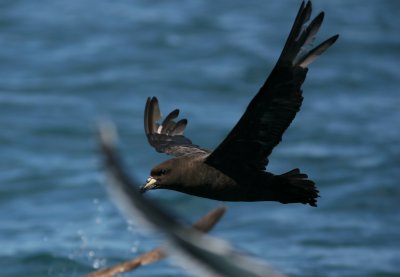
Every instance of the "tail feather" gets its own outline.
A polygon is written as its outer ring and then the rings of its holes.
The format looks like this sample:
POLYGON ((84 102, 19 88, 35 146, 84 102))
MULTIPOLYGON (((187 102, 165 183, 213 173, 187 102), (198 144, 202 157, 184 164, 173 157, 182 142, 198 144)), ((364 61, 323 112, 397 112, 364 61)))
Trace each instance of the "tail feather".
POLYGON ((319 196, 319 192, 314 182, 308 178, 307 174, 301 173, 299 169, 297 168, 290 171, 280 175, 274 176, 280 179, 279 185, 281 191, 279 199, 281 203, 298 203, 309 204, 310 206, 317 207, 317 199, 319 196))

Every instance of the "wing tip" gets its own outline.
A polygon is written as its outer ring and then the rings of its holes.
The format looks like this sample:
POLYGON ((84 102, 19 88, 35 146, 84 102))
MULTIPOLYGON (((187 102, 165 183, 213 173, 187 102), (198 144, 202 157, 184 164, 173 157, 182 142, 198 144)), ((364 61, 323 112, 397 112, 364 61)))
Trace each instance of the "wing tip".
POLYGON ((295 65, 300 67, 302 68, 306 68, 316 59, 328 49, 336 42, 339 37, 339 34, 337 34, 333 36, 324 41, 317 46, 315 47, 307 53, 302 57, 299 60, 295 65))
POLYGON ((161 117, 161 113, 159 107, 159 103, 157 97, 153 96, 154 97, 148 97, 146 103, 144 113, 144 127, 146 136, 148 136, 153 133, 157 131, 158 126, 157 122, 161 117))
MULTIPOLYGON (((310 24, 306 25, 306 24, 311 16, 312 8, 312 4, 310 0, 306 2, 302 1, 301 5, 283 49, 280 57, 278 61, 295 66, 300 64, 299 60, 303 62, 306 58, 312 56, 309 54, 315 54, 315 49, 321 46, 322 44, 319 45, 315 48, 310 51, 305 51, 303 46, 309 45, 314 38, 323 22, 325 16, 325 12, 321 11, 312 21, 310 24)), ((338 36, 333 36, 336 37, 328 47, 333 44, 336 40, 338 36)), ((307 65, 311 63, 310 61, 307 65)))

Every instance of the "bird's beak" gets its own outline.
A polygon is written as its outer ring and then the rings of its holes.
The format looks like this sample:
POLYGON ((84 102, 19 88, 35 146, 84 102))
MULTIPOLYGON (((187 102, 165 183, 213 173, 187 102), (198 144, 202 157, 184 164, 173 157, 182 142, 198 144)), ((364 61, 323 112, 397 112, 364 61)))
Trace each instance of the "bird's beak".
POLYGON ((156 184, 157 180, 154 178, 150 176, 147 180, 145 184, 140 188, 140 193, 144 193, 148 190, 154 189, 158 186, 156 184))

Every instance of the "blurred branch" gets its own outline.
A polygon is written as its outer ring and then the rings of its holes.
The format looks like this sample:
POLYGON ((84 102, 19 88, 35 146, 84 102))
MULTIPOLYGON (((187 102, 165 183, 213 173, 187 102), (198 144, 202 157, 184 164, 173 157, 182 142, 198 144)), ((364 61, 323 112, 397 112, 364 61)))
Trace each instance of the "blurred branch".
MULTIPOLYGON (((146 265, 157 261, 166 257, 166 253, 165 253, 160 246, 136 258, 126 262, 120 263, 114 266, 96 271, 88 274, 86 277, 109 277, 114 276, 118 274, 126 272, 131 271, 143 265, 146 265)), ((226 207, 218 207, 211 211, 196 222, 191 227, 203 232, 207 232, 212 229, 215 225, 222 217, 226 211, 226 207)))

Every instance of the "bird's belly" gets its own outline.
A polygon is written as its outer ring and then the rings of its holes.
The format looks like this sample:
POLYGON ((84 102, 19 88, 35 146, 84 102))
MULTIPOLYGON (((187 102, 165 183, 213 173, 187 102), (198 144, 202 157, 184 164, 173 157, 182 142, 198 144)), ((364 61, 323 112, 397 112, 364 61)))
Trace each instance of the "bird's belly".
POLYGON ((265 200, 265 191, 266 187, 263 180, 265 176, 258 176, 254 174, 240 174, 248 177, 241 178, 240 182, 234 179, 215 168, 204 164, 200 165, 205 168, 189 174, 189 175, 197 177, 190 180, 182 180, 182 183, 175 189, 182 192, 196 196, 223 201, 258 201, 265 200))
POLYGON ((234 202, 244 201, 248 202, 251 201, 263 201, 267 200, 264 191, 259 189, 258 186, 250 185, 240 185, 235 182, 221 184, 219 183, 204 183, 197 188, 199 189, 193 189, 193 188, 189 191, 184 191, 185 193, 200 197, 222 201, 236 201, 234 202))

